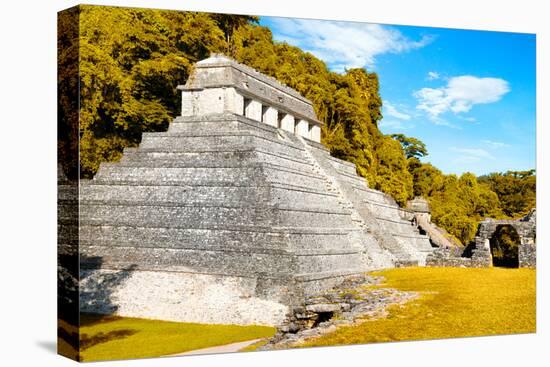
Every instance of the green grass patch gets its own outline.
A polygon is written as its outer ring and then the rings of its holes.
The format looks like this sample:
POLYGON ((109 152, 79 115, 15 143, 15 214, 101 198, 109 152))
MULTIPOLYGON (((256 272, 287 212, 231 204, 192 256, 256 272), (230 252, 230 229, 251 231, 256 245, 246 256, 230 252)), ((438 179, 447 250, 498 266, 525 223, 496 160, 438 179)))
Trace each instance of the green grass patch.
POLYGON ((92 315, 83 315, 81 319, 80 339, 81 343, 81 361, 91 361, 155 357, 169 355, 193 350, 273 336, 276 328, 263 326, 214 325, 190 323, 171 322, 145 319, 92 315))
POLYGON ((472 336, 523 333, 531 333, 536 331, 536 271, 531 269, 510 269, 494 268, 476 269, 454 268, 398 268, 372 273, 383 276, 387 279, 381 287, 389 287, 407 291, 416 291, 421 293, 421 297, 402 306, 391 306, 389 318, 367 321, 359 325, 343 327, 332 333, 309 341, 299 346, 323 346, 413 340, 420 340, 472 336))

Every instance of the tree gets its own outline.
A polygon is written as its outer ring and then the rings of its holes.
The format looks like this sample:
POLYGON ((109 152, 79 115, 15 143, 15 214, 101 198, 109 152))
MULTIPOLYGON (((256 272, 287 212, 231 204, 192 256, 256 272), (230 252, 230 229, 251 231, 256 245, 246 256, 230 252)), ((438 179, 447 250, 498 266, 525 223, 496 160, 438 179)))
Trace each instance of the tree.
POLYGON ((429 163, 421 163, 419 159, 414 157, 408 159, 408 168, 413 180, 413 192, 414 196, 422 196, 426 198, 433 196, 435 192, 441 190, 444 178, 443 173, 438 169, 429 163))
MULTIPOLYGON (((169 123, 178 112, 179 98, 176 88, 178 84, 184 83, 191 71, 193 63, 206 57, 215 52, 222 52, 226 47, 223 31, 211 15, 202 13, 94 6, 80 6, 79 72, 80 84, 80 177, 92 178, 102 161, 115 161, 120 158, 123 148, 139 144, 143 132, 166 130, 169 123)), ((60 84, 65 84, 62 74, 60 84)), ((62 54, 60 62, 64 62, 62 54)))
POLYGON ((239 28, 243 27, 249 23, 255 23, 259 22, 259 17, 255 16, 243 15, 221 14, 212 14, 212 18, 215 20, 219 28, 224 32, 226 46, 225 51, 228 56, 235 57, 236 44, 234 38, 235 33, 239 28))
POLYGON ((427 149, 424 143, 418 139, 412 137, 408 137, 403 134, 392 134, 391 137, 400 142, 407 158, 420 158, 428 155, 427 149))
POLYGON ((527 214, 536 204, 536 179, 535 170, 529 170, 527 171, 509 171, 505 173, 493 173, 479 178, 480 182, 490 190, 496 193, 501 204, 502 209, 505 215, 512 218, 518 218, 527 214))

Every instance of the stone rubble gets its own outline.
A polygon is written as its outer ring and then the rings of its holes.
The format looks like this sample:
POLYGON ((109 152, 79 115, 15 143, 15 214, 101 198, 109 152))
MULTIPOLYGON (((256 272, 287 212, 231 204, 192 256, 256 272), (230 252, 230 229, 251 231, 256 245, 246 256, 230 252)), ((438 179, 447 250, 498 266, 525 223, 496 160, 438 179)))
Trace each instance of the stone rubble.
POLYGON ((379 276, 363 275, 359 275, 346 279, 341 286, 333 288, 319 295, 307 297, 303 305, 294 307, 284 324, 279 327, 276 335, 257 350, 262 350, 284 349, 294 347, 309 339, 318 337, 336 331, 339 327, 353 325, 370 320, 387 317, 388 313, 387 309, 389 305, 404 304, 420 296, 418 292, 406 292, 388 288, 379 288, 384 278, 379 276))

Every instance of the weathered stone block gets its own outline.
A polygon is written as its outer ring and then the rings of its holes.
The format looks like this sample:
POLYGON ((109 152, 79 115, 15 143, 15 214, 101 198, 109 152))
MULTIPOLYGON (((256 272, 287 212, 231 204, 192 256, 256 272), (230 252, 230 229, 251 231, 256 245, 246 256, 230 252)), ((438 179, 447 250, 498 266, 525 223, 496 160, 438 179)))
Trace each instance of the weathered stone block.
POLYGON ((320 125, 310 125, 309 130, 309 138, 313 141, 317 142, 321 142, 321 129, 320 125))
POLYGON ((298 119, 295 124, 295 134, 306 138, 310 138, 310 135, 308 127, 308 123, 307 121, 302 119, 298 119))
POLYGON ((244 102, 245 116, 256 121, 262 121, 262 104, 258 101, 250 99, 245 99, 244 102))
POLYGON ((262 109, 262 122, 271 126, 276 127, 277 127, 277 123, 278 111, 273 107, 267 106, 263 106, 262 109))
POLYGON ((293 115, 288 114, 284 114, 284 115, 280 120, 280 128, 284 130, 289 132, 294 133, 295 121, 295 119, 293 115))

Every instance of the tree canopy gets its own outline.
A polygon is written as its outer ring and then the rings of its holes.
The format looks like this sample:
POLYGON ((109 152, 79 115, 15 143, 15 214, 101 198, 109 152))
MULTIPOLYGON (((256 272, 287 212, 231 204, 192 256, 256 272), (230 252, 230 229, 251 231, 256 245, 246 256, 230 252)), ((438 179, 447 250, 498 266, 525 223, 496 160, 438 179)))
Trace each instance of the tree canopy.
POLYGON ((420 140, 413 137, 408 137, 403 134, 391 134, 391 137, 395 139, 400 142, 403 148, 406 158, 419 158, 429 155, 425 144, 420 140))

